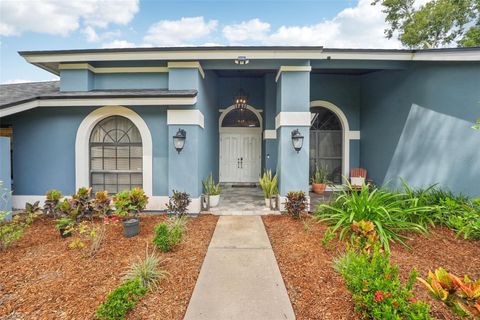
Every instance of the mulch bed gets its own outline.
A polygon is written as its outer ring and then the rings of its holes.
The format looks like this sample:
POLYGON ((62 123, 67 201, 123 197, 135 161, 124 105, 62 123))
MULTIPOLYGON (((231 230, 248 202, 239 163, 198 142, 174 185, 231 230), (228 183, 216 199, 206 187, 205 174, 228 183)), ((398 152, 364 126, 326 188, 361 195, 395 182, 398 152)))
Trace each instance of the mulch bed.
MULTIPOLYGON (((295 220, 287 216, 264 216, 263 220, 293 306, 297 319, 357 319, 354 310, 353 302, 342 278, 334 269, 333 264, 334 259, 344 250, 344 245, 334 240, 326 250, 322 245, 321 240, 327 227, 324 223, 310 222, 307 227, 300 221, 295 220)), ((418 270, 420 276, 426 277, 428 270, 442 266, 451 272, 461 276, 466 274, 474 278, 480 278, 480 269, 477 264, 480 256, 480 242, 455 239, 455 234, 447 228, 437 227, 427 235, 414 234, 408 242, 414 250, 408 249, 396 243, 391 246, 391 262, 399 265, 401 277, 405 280, 413 266, 418 270)), ((426 290, 421 284, 417 283, 414 289, 416 296, 430 305, 432 316, 438 319, 459 319, 442 304, 429 296, 426 290)))
MULTIPOLYGON (((154 226, 165 219, 165 216, 142 216, 140 235, 129 239, 122 237, 122 225, 108 227, 106 239, 95 258, 88 258, 80 251, 66 248, 69 240, 61 240, 52 220, 37 220, 18 243, 7 251, 0 253, 0 319, 92 319, 97 308, 105 299, 107 293, 121 283, 123 273, 135 260, 144 258, 147 244, 151 249, 154 226)), ((171 276, 160 285, 160 292, 148 293, 138 305, 138 309, 131 315, 133 320, 148 315, 167 313, 169 319, 181 319, 185 311, 216 223, 218 217, 203 215, 189 220, 184 242, 171 253, 161 255, 166 258, 165 267, 171 276)))

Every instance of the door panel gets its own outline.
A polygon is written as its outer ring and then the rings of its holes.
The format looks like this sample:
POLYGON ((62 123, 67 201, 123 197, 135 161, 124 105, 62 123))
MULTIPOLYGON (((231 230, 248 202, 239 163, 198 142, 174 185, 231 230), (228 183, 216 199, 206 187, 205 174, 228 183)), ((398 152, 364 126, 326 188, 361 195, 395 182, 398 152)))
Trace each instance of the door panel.
POLYGON ((250 132, 246 130, 242 133, 241 131, 232 133, 222 132, 220 135, 220 182, 257 182, 260 174, 261 160, 261 132, 250 132))

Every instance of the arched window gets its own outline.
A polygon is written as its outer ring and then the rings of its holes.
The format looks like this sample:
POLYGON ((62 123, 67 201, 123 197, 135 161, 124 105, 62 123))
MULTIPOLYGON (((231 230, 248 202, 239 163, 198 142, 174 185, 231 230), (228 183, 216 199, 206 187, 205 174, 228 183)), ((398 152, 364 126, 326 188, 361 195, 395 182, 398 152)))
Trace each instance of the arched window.
POLYGON ((221 126, 224 127, 260 127, 260 123, 258 118, 253 111, 245 108, 240 108, 238 109, 233 109, 227 113, 223 119, 221 126))
POLYGON ((317 167, 322 167, 327 170, 329 180, 336 184, 342 184, 342 170, 343 130, 341 122, 335 113, 328 109, 323 107, 316 107, 311 109, 312 115, 310 134, 310 174, 312 175, 317 167))
POLYGON ((99 191, 106 190, 110 193, 115 193, 136 187, 143 187, 142 166, 142 141, 140 133, 137 127, 127 118, 120 116, 111 116, 100 121, 94 128, 90 137, 90 183, 94 192, 99 191))

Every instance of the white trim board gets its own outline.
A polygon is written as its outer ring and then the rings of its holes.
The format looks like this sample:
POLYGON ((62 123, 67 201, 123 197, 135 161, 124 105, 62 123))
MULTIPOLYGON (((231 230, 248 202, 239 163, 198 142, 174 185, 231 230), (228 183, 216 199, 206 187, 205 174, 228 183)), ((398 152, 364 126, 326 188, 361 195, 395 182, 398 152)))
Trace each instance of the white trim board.
POLYGON ((281 66, 279 69, 275 78, 275 82, 278 82, 282 72, 311 72, 312 68, 311 66, 281 66))
POLYGON ((278 137, 277 136, 276 130, 270 129, 265 129, 264 132, 263 136, 264 140, 274 140, 278 137))
POLYGON ((277 129, 282 126, 306 126, 310 127, 311 125, 311 113, 309 112, 279 112, 275 118, 275 129, 277 129))
POLYGON ((296 50, 292 49, 284 50, 274 48, 261 50, 255 50, 247 48, 241 49, 227 49, 217 48, 214 50, 179 50, 175 48, 171 50, 153 51, 92 52, 69 52, 25 53, 21 55, 30 63, 36 64, 43 63, 105 61, 153 60, 170 60, 174 61, 183 60, 230 60, 234 61, 239 56, 246 56, 249 60, 258 59, 309 59, 313 60, 318 59, 324 60, 328 57, 332 59, 379 60, 418 61, 480 61, 480 50, 450 51, 434 51, 418 52, 414 53, 406 51, 364 51, 360 50, 338 51, 331 51, 319 48, 315 50, 304 49, 300 48, 296 50))
POLYGON ((95 67, 87 63, 79 63, 65 64, 61 63, 59 66, 59 70, 88 70, 92 72, 97 74, 116 73, 168 73, 168 68, 166 67, 106 67, 95 67))
POLYGON ((105 98, 97 97, 99 98, 91 97, 93 98, 61 99, 45 99, 35 100, 5 108, 0 110, 0 118, 13 114, 38 107, 56 107, 79 106, 94 106, 117 105, 129 105, 134 106, 138 105, 153 106, 166 105, 164 106, 173 105, 194 105, 197 101, 197 97, 181 97, 177 98, 173 97, 155 98, 146 97, 142 98, 141 97, 135 98, 105 98))
POLYGON ((167 110, 167 125, 197 125, 204 129, 204 116, 200 110, 167 110))
POLYGON ((139 130, 142 140, 143 162, 143 188, 147 196, 151 197, 153 193, 153 173, 152 156, 153 146, 151 133, 145 121, 134 111, 128 108, 121 106, 107 106, 96 109, 86 116, 80 125, 77 131, 75 145, 75 187, 76 189, 90 185, 89 180, 89 141, 91 133, 97 123, 108 117, 117 115, 122 116, 132 121, 139 130))

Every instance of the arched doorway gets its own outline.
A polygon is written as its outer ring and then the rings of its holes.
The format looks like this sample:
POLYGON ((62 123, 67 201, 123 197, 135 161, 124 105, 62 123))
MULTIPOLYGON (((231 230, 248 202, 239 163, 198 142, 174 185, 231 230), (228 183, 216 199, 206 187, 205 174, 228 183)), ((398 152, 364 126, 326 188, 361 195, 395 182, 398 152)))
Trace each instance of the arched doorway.
POLYGON ((90 157, 89 162, 90 185, 94 192, 106 190, 110 193, 115 193, 137 187, 143 187, 143 153, 142 138, 139 130, 132 121, 127 118, 115 115, 116 116, 110 116, 98 122, 94 127, 91 133, 89 143, 89 153, 90 157))
POLYGON ((317 168, 324 168, 327 172, 327 177, 330 182, 337 185, 342 184, 343 180, 342 176, 345 175, 344 156, 344 138, 345 134, 341 119, 332 109, 325 106, 318 105, 311 108, 310 146, 310 161, 309 166, 310 176, 312 176, 317 168))
POLYGON ((220 142, 219 148, 220 166, 220 182, 233 183, 253 183, 257 182, 261 171, 261 143, 262 121, 261 116, 257 110, 250 106, 243 108, 235 108, 235 106, 229 106, 221 115, 219 120, 220 142))

